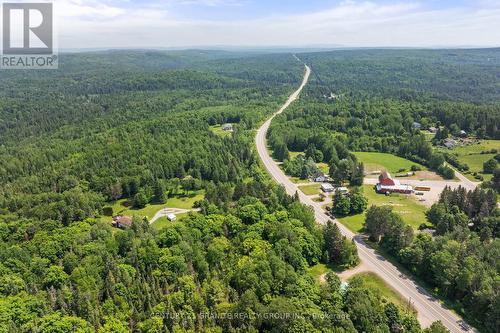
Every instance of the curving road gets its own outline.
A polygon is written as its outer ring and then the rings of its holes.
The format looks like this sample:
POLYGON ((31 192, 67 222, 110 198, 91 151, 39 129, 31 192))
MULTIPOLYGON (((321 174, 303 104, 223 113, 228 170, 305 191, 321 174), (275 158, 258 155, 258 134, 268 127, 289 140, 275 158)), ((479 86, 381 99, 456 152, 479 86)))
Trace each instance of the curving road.
MULTIPOLYGON (((379 255, 363 241, 359 235, 356 235, 336 220, 335 222, 342 233, 349 238, 354 238, 358 248, 358 253, 364 267, 377 274, 409 301, 418 312, 418 318, 422 326, 427 327, 433 322, 439 320, 452 332, 469 332, 474 331, 471 327, 467 326, 460 317, 451 311, 445 308, 431 295, 423 288, 418 285, 412 280, 404 276, 395 266, 379 255)), ((313 201, 299 190, 297 184, 292 183, 268 153, 266 141, 266 134, 273 118, 285 110, 292 102, 296 100, 307 83, 311 72, 310 68, 305 64, 305 72, 303 80, 299 88, 291 94, 283 106, 272 116, 257 130, 256 141, 256 145, 259 156, 263 164, 274 180, 284 186, 288 194, 293 195, 297 192, 301 202, 312 207, 314 212, 317 223, 325 224, 330 219, 322 208, 321 204, 313 201)))

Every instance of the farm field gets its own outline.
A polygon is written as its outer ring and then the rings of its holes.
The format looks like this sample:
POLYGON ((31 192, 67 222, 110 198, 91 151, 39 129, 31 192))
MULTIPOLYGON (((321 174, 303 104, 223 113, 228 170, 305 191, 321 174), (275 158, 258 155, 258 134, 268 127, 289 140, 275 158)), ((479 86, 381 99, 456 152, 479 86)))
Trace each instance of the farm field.
MULTIPOLYGON (((414 196, 399 194, 392 194, 388 196, 376 193, 372 185, 363 185, 363 194, 368 200, 368 207, 375 205, 379 206, 388 205, 393 207, 393 211, 401 215, 404 221, 416 230, 422 223, 426 222, 425 212, 427 208, 416 201, 414 196)), ((365 217, 365 213, 339 218, 339 221, 352 231, 358 233, 362 232, 365 217)))
POLYGON ((388 171, 393 175, 397 174, 401 170, 410 171, 410 169, 414 164, 422 169, 420 170, 426 170, 426 167, 417 163, 388 153, 370 152, 354 152, 354 154, 360 161, 364 163, 365 171, 371 171, 384 170, 388 171))
POLYGON ((460 162, 465 163, 469 166, 471 172, 463 174, 472 181, 477 181, 472 174, 474 172, 478 173, 484 177, 484 180, 490 180, 493 176, 490 174, 483 174, 482 171, 484 162, 494 157, 494 153, 481 154, 483 152, 495 149, 500 152, 500 140, 481 140, 479 142, 467 145, 456 145, 453 149, 439 148, 435 149, 444 153, 455 154, 460 162))
POLYGON ((365 172, 368 176, 376 177, 378 175, 371 175, 369 174, 375 171, 388 171, 392 176, 396 176, 399 173, 409 172, 414 165, 419 167, 421 171, 415 172, 415 175, 407 178, 411 179, 442 180, 442 177, 438 175, 434 172, 430 171, 424 166, 420 164, 389 153, 369 152, 354 152, 354 155, 364 164, 365 172))

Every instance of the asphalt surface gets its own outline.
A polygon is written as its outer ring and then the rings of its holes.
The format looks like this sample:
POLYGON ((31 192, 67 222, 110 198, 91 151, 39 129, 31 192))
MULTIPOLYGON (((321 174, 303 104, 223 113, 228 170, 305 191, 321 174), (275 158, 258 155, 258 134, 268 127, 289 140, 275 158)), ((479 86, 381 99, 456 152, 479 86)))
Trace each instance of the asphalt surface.
MULTIPOLYGON (((418 313, 418 319, 422 326, 427 327, 433 322, 439 320, 452 332, 472 332, 474 329, 466 325, 460 317, 451 311, 445 308, 430 294, 423 288, 418 285, 411 279, 407 277, 392 264, 367 245, 359 235, 356 235, 336 220, 334 221, 343 234, 348 237, 355 240, 358 249, 358 253, 364 267, 378 275, 396 290, 411 303, 418 313)), ((278 114, 282 112, 294 101, 298 98, 302 90, 307 83, 311 72, 310 68, 305 64, 305 72, 303 80, 299 88, 294 92, 290 96, 283 106, 258 129, 256 137, 256 145, 259 156, 268 172, 273 178, 277 182, 283 185, 289 195, 293 195, 297 192, 301 202, 313 208, 316 220, 319 224, 324 224, 331 219, 322 208, 320 203, 315 202, 310 198, 301 192, 298 188, 283 172, 269 154, 266 141, 266 134, 273 118, 278 114)))

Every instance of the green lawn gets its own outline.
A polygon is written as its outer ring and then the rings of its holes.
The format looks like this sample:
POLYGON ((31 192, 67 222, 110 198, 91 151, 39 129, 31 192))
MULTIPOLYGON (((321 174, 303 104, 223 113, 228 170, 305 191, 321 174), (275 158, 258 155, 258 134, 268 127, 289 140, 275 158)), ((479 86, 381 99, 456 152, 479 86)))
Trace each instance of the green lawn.
POLYGON ((339 221, 349 229, 354 232, 356 233, 360 233, 363 231, 364 225, 365 214, 363 213, 359 214, 340 218, 338 218, 339 221))
MULTIPOLYGON (((128 199, 121 199, 107 205, 113 208, 113 215, 120 215, 137 216, 141 217, 145 216, 151 219, 155 214, 159 210, 165 208, 177 208, 188 209, 193 208, 194 202, 201 200, 203 200, 204 194, 200 192, 185 196, 179 196, 168 199, 166 203, 162 204, 149 204, 145 207, 141 209, 137 209, 131 208, 128 199)), ((106 221, 110 221, 111 217, 107 216, 103 216, 100 220, 106 221)))
POLYGON ((298 186, 300 187, 299 188, 304 194, 309 195, 314 195, 319 194, 320 190, 320 184, 318 183, 312 183, 314 184, 298 186))
POLYGON ((390 154, 386 153, 370 152, 354 152, 354 154, 360 161, 364 163, 365 171, 369 172, 372 171, 380 171, 384 170, 388 171, 393 175, 397 174, 401 170, 410 171, 411 166, 414 165, 420 166, 421 170, 426 170, 426 167, 419 164, 403 158, 390 154))
POLYGON ((364 283, 366 287, 374 291, 378 296, 387 301, 395 304, 401 308, 406 310, 411 308, 411 311, 415 312, 413 307, 409 306, 408 301, 400 294, 390 286, 377 275, 376 274, 367 272, 368 273, 361 273, 357 274, 350 279, 357 278, 361 279, 364 283))
POLYGON ((435 133, 432 133, 427 130, 422 130, 419 132, 425 136, 425 140, 429 142, 431 142, 435 135, 435 133))
MULTIPOLYGON (((481 154, 481 152, 496 149, 500 152, 500 140, 481 140, 476 143, 459 145, 456 146, 452 149, 440 148, 436 148, 437 151, 439 151, 457 155, 459 161, 465 163, 469 166, 471 173, 474 172, 481 173, 485 180, 490 180, 493 176, 489 174, 482 174, 483 167, 483 163, 488 160, 494 157, 496 154, 481 154)), ((464 175, 471 180, 477 181, 472 174, 466 174, 464 175)))
POLYGON ((320 282, 320 276, 331 271, 338 273, 339 273, 347 269, 343 267, 320 263, 317 264, 308 268, 309 273, 319 282, 320 282))
POLYGON ((296 158, 299 154, 305 155, 304 154, 304 152, 300 152, 290 151, 289 153, 290 159, 296 158))
POLYGON ((296 184, 305 183, 310 183, 310 180, 308 179, 301 179, 300 177, 296 177, 290 176, 289 178, 292 182, 296 184))
POLYGON ((222 129, 222 125, 212 125, 214 126, 210 126, 210 130, 215 134, 222 137, 230 137, 232 133, 231 131, 225 131, 222 129))
POLYGON ((313 266, 309 267, 309 272, 319 283, 320 277, 320 276, 330 271, 330 268, 325 264, 320 263, 313 266))
POLYGON ((181 219, 182 218, 188 215, 190 213, 182 213, 180 214, 176 214, 177 220, 173 222, 168 220, 167 217, 162 217, 157 220, 153 223, 152 222, 151 227, 157 230, 160 230, 169 224, 175 223, 181 219))
MULTIPOLYGON (((372 185, 363 185, 363 194, 368 200, 368 208, 372 205, 382 206, 383 205, 389 205, 393 207, 393 211, 401 215, 404 221, 416 230, 422 223, 426 222, 425 212, 427 208, 416 201, 414 196, 399 194, 391 194, 389 197, 382 194, 377 194, 372 185)), ((358 233, 362 232, 365 217, 365 213, 355 215, 341 218, 338 220, 352 231, 358 233)))

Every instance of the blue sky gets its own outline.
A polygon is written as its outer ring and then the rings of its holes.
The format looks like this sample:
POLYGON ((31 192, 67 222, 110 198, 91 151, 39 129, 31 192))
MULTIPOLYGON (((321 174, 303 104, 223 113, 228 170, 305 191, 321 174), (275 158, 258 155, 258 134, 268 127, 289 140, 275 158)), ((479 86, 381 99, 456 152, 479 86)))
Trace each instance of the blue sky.
MULTIPOLYGON (((180 19, 221 20, 254 19, 275 15, 279 13, 281 15, 292 15, 314 13, 323 10, 327 10, 348 3, 360 3, 364 1, 326 0, 147 0, 143 1, 137 0, 105 0, 101 1, 94 1, 114 7, 126 9, 160 8, 170 12, 180 19)), ((395 1, 387 0, 373 0, 368 2, 380 5, 389 5, 397 3, 418 3, 422 8, 433 9, 467 8, 472 9, 479 8, 483 4, 494 1, 450 0, 395 1)), ((81 1, 72 1, 76 3, 81 1)))
POLYGON ((306 0, 135 0, 55 0, 59 37, 59 48, 91 47, 190 47, 215 45, 220 46, 308 46, 317 45, 430 47, 437 46, 500 46, 500 0, 306 0))

